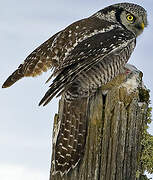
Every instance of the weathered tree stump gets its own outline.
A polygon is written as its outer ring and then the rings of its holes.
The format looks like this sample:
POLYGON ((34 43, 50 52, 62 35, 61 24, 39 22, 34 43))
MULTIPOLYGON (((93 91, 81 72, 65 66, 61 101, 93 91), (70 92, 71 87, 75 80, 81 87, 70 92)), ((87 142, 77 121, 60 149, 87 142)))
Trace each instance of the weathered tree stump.
MULTIPOLYGON (((144 86, 142 82, 142 73, 134 68, 130 74, 131 75, 121 75, 116 78, 102 89, 103 90, 98 90, 96 94, 89 99, 88 114, 87 113, 88 123, 88 130, 86 139, 85 152, 83 158, 75 168, 71 170, 68 174, 62 177, 58 174, 53 176, 52 174, 54 165, 52 164, 50 176, 50 180, 136 180, 140 180, 140 177, 144 170, 142 167, 141 157, 143 148, 141 143, 143 136, 144 128, 147 123, 148 110, 149 100, 149 92, 144 86), (104 91, 108 91, 105 96, 104 91)), ((55 131, 57 126, 58 120, 58 115, 55 115, 54 130, 55 131)), ((59 113, 61 113, 62 103, 62 97, 59 104, 59 113)), ((53 144, 52 160, 54 153, 54 146, 53 144)))

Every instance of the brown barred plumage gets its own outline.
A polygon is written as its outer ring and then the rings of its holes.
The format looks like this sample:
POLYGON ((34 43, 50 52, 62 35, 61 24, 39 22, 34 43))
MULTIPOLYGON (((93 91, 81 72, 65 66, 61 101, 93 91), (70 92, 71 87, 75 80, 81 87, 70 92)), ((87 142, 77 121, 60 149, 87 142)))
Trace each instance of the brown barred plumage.
POLYGON ((45 95, 40 102, 39 105, 46 105, 55 96, 64 95, 63 103, 64 103, 62 111, 59 118, 60 122, 59 127, 56 133, 56 140, 54 143, 55 151, 55 155, 52 162, 54 165, 54 175, 58 172, 62 175, 67 173, 70 169, 75 167, 80 160, 83 154, 86 137, 87 122, 86 115, 88 104, 88 98, 94 94, 98 88, 106 84, 119 74, 122 73, 125 65, 129 59, 136 45, 136 37, 141 34, 143 30, 147 25, 147 15, 145 9, 138 5, 129 3, 120 3, 104 8, 88 18, 75 22, 63 30, 57 33, 31 53, 12 75, 5 81, 2 87, 5 88, 10 86, 20 79, 27 76, 36 76, 49 69, 53 69, 53 73, 49 79, 55 76, 53 82, 45 95), (129 16, 133 18, 126 18, 129 16))
POLYGON ((62 103, 61 101, 62 107, 62 113, 59 114, 59 119, 58 121, 60 122, 59 127, 59 132, 57 129, 56 131, 53 138, 53 146, 55 147, 55 151, 52 160, 52 169, 54 169, 54 175, 58 172, 62 175, 66 173, 72 168, 74 168, 82 157, 83 156, 86 139, 86 135, 87 131, 87 120, 86 113, 87 115, 88 98, 85 98, 77 99, 74 101, 66 101, 64 96, 68 96, 66 92, 63 96, 62 103))

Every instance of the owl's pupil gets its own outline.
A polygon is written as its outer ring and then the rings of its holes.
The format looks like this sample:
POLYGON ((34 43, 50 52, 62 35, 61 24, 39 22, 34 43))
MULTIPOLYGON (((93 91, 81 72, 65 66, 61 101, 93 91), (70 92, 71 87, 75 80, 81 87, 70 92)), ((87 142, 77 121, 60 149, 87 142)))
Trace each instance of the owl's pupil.
POLYGON ((130 21, 134 20, 133 19, 133 16, 129 15, 128 17, 127 15, 127 19, 130 21))

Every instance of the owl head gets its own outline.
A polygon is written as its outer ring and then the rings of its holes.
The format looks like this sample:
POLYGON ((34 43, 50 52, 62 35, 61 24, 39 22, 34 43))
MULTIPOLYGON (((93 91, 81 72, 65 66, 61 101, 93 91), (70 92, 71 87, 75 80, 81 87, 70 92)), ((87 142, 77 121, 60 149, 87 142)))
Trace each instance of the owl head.
POLYGON ((146 27, 148 23, 147 22, 147 13, 145 9, 139 5, 131 3, 119 3, 107 7, 98 12, 98 14, 102 14, 98 16, 103 19, 110 21, 109 20, 119 24, 130 31, 135 34, 136 37, 142 33, 144 28, 145 27, 146 27))

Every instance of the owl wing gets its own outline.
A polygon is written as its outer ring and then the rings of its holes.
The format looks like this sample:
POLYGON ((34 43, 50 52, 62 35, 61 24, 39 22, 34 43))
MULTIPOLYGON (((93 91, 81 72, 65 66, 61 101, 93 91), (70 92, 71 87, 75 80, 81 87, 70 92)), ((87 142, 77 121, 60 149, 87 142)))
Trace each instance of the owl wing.
POLYGON ((116 54, 119 58, 124 58, 124 64, 123 65, 127 62, 130 56, 121 57, 122 55, 122 51, 125 51, 125 54, 131 54, 133 51, 136 43, 136 39, 134 35, 130 32, 120 27, 117 27, 112 30, 107 32, 100 32, 86 39, 79 43, 78 44, 70 53, 63 63, 60 68, 60 72, 53 82, 50 86, 49 90, 47 91, 45 95, 40 102, 39 105, 44 104, 42 105, 46 105, 55 95, 59 95, 64 91, 70 87, 70 86, 81 72, 84 71, 88 71, 96 64, 102 61, 107 59, 108 56, 110 58, 109 59, 106 64, 106 66, 110 64, 111 62, 110 57, 115 58, 116 54))
MULTIPOLYGON (((41 45, 28 56, 23 63, 19 65, 19 66, 7 79, 4 83, 2 87, 5 88, 9 87, 15 83, 15 82, 24 77, 33 77, 41 74, 41 73, 53 68, 54 69, 53 76, 58 74, 62 71, 64 67, 69 66, 69 65, 74 63, 74 59, 70 58, 70 55, 72 54, 72 50, 74 50, 75 46, 81 42, 88 37, 90 37, 99 32, 104 27, 109 30, 109 26, 111 28, 116 25, 114 24, 106 21, 104 22, 97 18, 91 17, 89 18, 80 20, 80 21, 75 22, 53 36, 41 45)), ((75 56, 79 56, 79 54, 75 54, 75 56)))
POLYGON ((58 64, 54 58, 51 58, 55 56, 52 51, 52 46, 53 48, 54 43, 60 34, 62 32, 59 32, 53 36, 41 45, 36 49, 25 59, 23 63, 19 65, 19 66, 7 79, 4 83, 2 87, 5 88, 9 87, 15 83, 17 81, 22 78, 26 76, 28 77, 29 76, 33 77, 41 74, 41 73, 46 71, 54 67, 58 64))
POLYGON ((72 54, 71 52, 77 44, 81 42, 88 37, 91 37, 92 35, 97 33, 104 27, 105 27, 107 31, 107 27, 109 27, 113 28, 114 24, 109 22, 103 21, 99 19, 94 17, 90 17, 73 23, 63 30, 57 33, 41 45, 28 56, 23 63, 19 65, 19 66, 7 79, 4 83, 2 87, 5 88, 9 87, 15 83, 15 82, 24 77, 33 77, 41 74, 41 73, 53 68, 54 69, 53 76, 56 75, 55 76, 61 72, 64 67, 68 66, 72 63, 73 64, 74 59, 66 58, 72 54))

